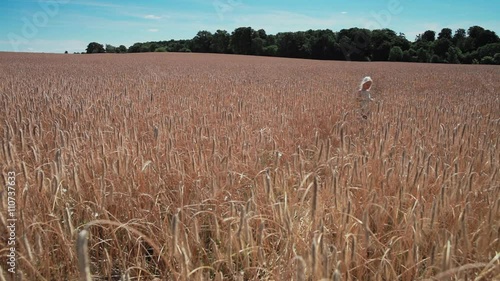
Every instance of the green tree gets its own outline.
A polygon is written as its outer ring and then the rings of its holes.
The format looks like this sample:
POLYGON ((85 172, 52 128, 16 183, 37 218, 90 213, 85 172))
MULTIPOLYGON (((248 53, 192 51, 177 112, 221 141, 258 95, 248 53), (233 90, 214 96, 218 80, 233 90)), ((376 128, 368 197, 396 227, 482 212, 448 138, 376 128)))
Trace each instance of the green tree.
POLYGON ((155 52, 167 52, 167 51, 166 47, 159 47, 155 49, 155 52))
POLYGON ((140 52, 141 48, 143 44, 144 43, 139 43, 134 43, 133 45, 128 48, 128 52, 131 53, 136 53, 140 52))
POLYGON ((250 54, 255 55, 262 55, 264 51, 263 51, 265 40, 259 37, 256 37, 252 39, 251 47, 251 51, 250 54))
POLYGON ((494 60, 495 64, 500 65, 500 53, 496 53, 494 56, 494 60))
POLYGON ((471 50, 479 48, 488 44, 500 42, 500 40, 496 33, 490 30, 486 30, 483 28, 479 26, 473 26, 468 29, 468 33, 469 37, 467 39, 472 42, 470 42, 468 48, 466 48, 466 51, 471 51, 471 50))
POLYGON ((192 51, 197 52, 207 53, 211 51, 211 48, 213 36, 211 32, 204 30, 203 31, 199 31, 196 36, 192 39, 192 51))
POLYGON ((266 41, 267 35, 265 31, 266 30, 260 29, 258 31, 252 30, 252 33, 251 38, 252 36, 251 49, 250 54, 255 55, 263 55, 263 50, 266 44, 266 41))
POLYGON ((397 36, 395 32, 389 29, 377 29, 372 31, 371 35, 372 51, 372 60, 377 61, 387 61, 392 47, 397 36))
POLYGON ((495 64, 494 58, 490 56, 486 56, 484 57, 480 60, 480 64, 495 64))
POLYGON ((469 28, 467 32, 469 36, 470 37, 474 38, 478 38, 480 34, 484 32, 486 30, 482 27, 478 26, 473 26, 469 28))
POLYGON ((160 47, 158 43, 155 42, 151 42, 148 44, 147 45, 148 50, 145 52, 155 52, 156 49, 160 47))
POLYGON ((442 61, 438 55, 434 54, 434 56, 433 54, 430 60, 431 63, 441 63, 442 61))
POLYGON ((116 47, 112 45, 108 44, 107 45, 106 43, 105 48, 106 53, 115 53, 116 51, 116 47))
POLYGON ((429 55, 426 49, 422 48, 419 48, 417 51, 417 58, 418 62, 428 62, 429 60, 429 55))
POLYGON ((334 45, 335 43, 335 34, 331 30, 328 29, 324 30, 311 30, 307 32, 309 36, 310 54, 311 58, 316 59, 332 59, 334 45))
POLYGON ((446 55, 446 53, 453 44, 450 39, 442 38, 437 40, 433 42, 433 48, 434 54, 438 55, 440 58, 444 58, 446 55))
POLYGON ((372 53, 372 60, 375 61, 385 61, 389 60, 390 53, 392 48, 392 44, 388 41, 386 41, 373 48, 372 53))
POLYGON ((467 37, 465 29, 460 28, 456 30, 454 36, 452 37, 452 41, 455 46, 461 50, 464 51, 466 37, 467 37))
POLYGON ((242 54, 246 55, 251 54, 252 48, 252 39, 253 29, 250 27, 239 27, 232 32, 230 43, 230 47, 232 51, 236 54, 242 54))
POLYGON ((389 61, 401 61, 403 58, 403 53, 402 49, 398 46, 395 46, 391 48, 389 56, 389 61))
POLYGON ((421 39, 424 41, 431 42, 435 41, 435 31, 429 30, 426 31, 422 34, 421 39))
POLYGON ((481 58, 486 56, 495 57, 493 56, 497 53, 500 53, 500 43, 491 43, 493 44, 488 44, 477 49, 477 51, 479 58, 481 58))
POLYGON ((414 49, 411 49, 403 51, 403 56, 402 61, 409 62, 414 62, 418 61, 417 58, 417 53, 414 49))
POLYGON ((104 53, 105 51, 105 49, 103 45, 96 42, 92 42, 88 44, 86 51, 87 54, 104 53))
POLYGON ((456 64, 460 63, 459 59, 459 55, 460 49, 457 48, 453 46, 450 46, 447 53, 447 60, 449 63, 456 64))
POLYGON ((411 48, 411 42, 405 38, 404 34, 401 34, 393 38, 392 42, 393 46, 400 46, 403 51, 411 48))
POLYGON ((365 61, 369 60, 382 61, 404 61, 466 63, 482 62, 482 58, 487 56, 496 59, 495 55, 500 52, 499 48, 500 40, 496 33, 478 26, 472 26, 467 30, 459 28, 452 35, 452 30, 448 28, 443 28, 436 37, 436 32, 428 30, 416 37, 415 42, 408 41, 404 34, 395 32, 389 29, 381 29, 371 30, 356 28, 343 29, 337 32, 329 30, 313 30, 279 33, 275 35, 266 33, 265 29, 254 30, 250 27, 238 27, 231 34, 224 30, 218 30, 213 34, 205 30, 199 31, 192 40, 176 40, 136 43, 127 49, 125 46, 115 47, 109 44, 104 46, 94 41, 87 46, 87 53, 109 52, 110 53, 167 51, 172 52, 186 52, 190 51, 203 52, 231 53, 302 58, 349 60, 365 61))
POLYGON ((307 38, 305 32, 286 32, 277 34, 278 39, 277 40, 278 45, 279 49, 278 51, 280 56, 286 57, 299 58, 307 58, 310 54, 310 45, 308 45, 307 38))
POLYGON ((169 41, 164 43, 164 44, 166 47, 168 52, 179 52, 183 49, 188 49, 190 48, 191 40, 169 40, 169 41))
POLYGON ((461 45, 456 45, 459 46, 460 46, 462 51, 465 52, 470 52, 476 50, 475 39, 469 36, 464 39, 461 45))
POLYGON ((443 28, 439 34, 438 35, 438 40, 441 39, 445 39, 452 40, 452 30, 449 28, 443 28))
POLYGON ((477 61, 479 60, 479 56, 477 51, 471 51, 473 52, 468 52, 463 55, 462 63, 467 64, 471 64, 475 62, 473 61, 477 61))
POLYGON ((230 34, 227 31, 223 30, 217 30, 213 35, 212 37, 211 46, 210 45, 211 52, 220 53, 229 53, 229 46, 231 38, 230 34))
POLYGON ((117 48, 117 52, 120 53, 126 53, 127 51, 127 47, 123 45, 121 45, 117 48))
POLYGON ((276 45, 276 36, 272 34, 266 34, 266 43, 265 45, 267 46, 276 45))
POLYGON ((270 45, 263 48, 263 55, 268 56, 277 56, 278 54, 278 46, 276 45, 270 45))
POLYGON ((263 29, 259 29, 258 31, 254 32, 254 37, 258 37, 264 40, 268 39, 267 38, 267 34, 265 30, 263 29))
POLYGON ((496 33, 490 30, 484 30, 483 32, 479 34, 479 35, 476 39, 476 47, 478 47, 478 48, 489 44, 496 43, 500 42, 499 38, 496 34, 496 33))
POLYGON ((340 30, 336 37, 340 38, 339 45, 346 60, 363 61, 369 60, 371 55, 372 35, 371 31, 366 29, 352 28, 340 30))

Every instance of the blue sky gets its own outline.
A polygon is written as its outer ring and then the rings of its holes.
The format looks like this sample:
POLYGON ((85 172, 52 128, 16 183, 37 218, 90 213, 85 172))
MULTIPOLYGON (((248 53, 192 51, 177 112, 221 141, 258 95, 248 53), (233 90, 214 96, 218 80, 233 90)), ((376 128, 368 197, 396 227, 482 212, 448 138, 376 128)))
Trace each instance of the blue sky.
POLYGON ((191 39, 200 29, 215 32, 219 28, 232 32, 236 27, 249 26, 255 29, 264 28, 269 35, 284 31, 295 31, 313 29, 330 29, 337 31, 343 28, 357 27, 373 29, 380 28, 388 28, 405 33, 408 39, 413 41, 416 35, 429 29, 439 32, 443 27, 468 29, 471 25, 479 25, 500 34, 500 4, 493 4, 498 0, 440 0, 359 0, 355 1, 339 0, 300 1, 228 0, 147 0, 141 1, 119 0, 0 0, 0 51, 51 52, 83 52, 89 42, 96 41, 103 44, 124 45, 128 47, 136 42, 140 42, 175 39, 191 39))

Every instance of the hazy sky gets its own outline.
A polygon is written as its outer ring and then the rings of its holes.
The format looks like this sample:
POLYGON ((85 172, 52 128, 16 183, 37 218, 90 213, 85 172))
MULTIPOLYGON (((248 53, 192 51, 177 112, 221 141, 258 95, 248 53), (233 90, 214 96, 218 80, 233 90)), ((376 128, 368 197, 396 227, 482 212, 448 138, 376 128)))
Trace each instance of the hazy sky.
POLYGON ((140 42, 177 39, 192 39, 200 29, 215 32, 219 28, 232 32, 236 27, 249 26, 255 29, 264 29, 269 34, 285 31, 304 31, 310 29, 330 29, 336 32, 343 28, 357 27, 370 29, 389 28, 397 32, 403 32, 410 41, 414 40, 416 35, 429 29, 439 32, 443 27, 468 29, 471 25, 478 25, 500 34, 500 4, 498 0, 440 0, 358 0, 354 1, 340 0, 299 1, 229 0, 148 0, 140 1, 118 0, 0 0, 0 51, 63 52, 83 52, 89 42, 96 41, 103 44, 124 45, 128 47, 136 42, 140 42))

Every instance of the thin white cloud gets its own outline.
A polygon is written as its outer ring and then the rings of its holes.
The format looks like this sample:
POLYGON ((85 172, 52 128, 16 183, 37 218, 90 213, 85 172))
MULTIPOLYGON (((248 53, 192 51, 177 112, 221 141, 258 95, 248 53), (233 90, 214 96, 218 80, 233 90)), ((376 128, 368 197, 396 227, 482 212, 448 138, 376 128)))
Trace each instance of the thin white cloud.
POLYGON ((349 12, 343 11, 342 10, 341 14, 347 14, 349 12))
POLYGON ((149 19, 156 20, 162 19, 162 16, 160 16, 149 14, 151 15, 148 15, 144 16, 145 19, 149 19))
POLYGON ((158 29, 154 28, 152 29, 148 29, 149 32, 157 32, 160 30, 158 29))
POLYGON ((146 22, 136 19, 132 19, 134 20, 119 18, 121 19, 108 18, 91 15, 75 14, 67 14, 65 18, 58 21, 58 25, 65 25, 70 26, 76 22, 82 22, 87 23, 82 27, 86 29, 105 30, 109 30, 122 31, 126 28, 139 28, 144 29, 152 26, 146 22))

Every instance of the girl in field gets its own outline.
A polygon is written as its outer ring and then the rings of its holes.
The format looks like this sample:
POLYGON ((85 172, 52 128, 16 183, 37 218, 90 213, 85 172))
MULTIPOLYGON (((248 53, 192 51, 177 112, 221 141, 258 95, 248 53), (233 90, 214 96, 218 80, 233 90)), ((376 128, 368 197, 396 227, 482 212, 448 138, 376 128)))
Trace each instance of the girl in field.
POLYGON ((371 98, 370 91, 371 87, 373 83, 373 81, 370 76, 367 76, 362 79, 357 95, 357 99, 359 106, 359 110, 362 118, 367 120, 370 114, 370 103, 374 100, 371 98))

